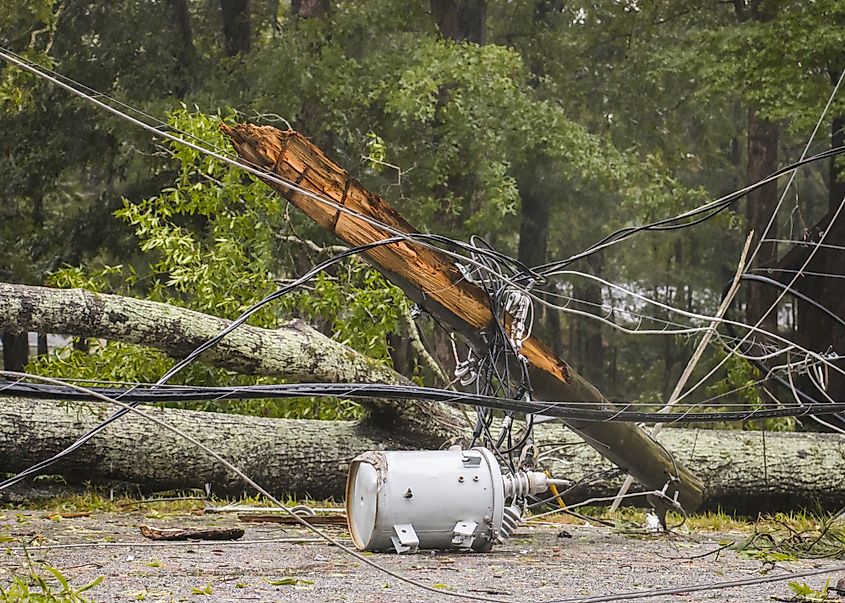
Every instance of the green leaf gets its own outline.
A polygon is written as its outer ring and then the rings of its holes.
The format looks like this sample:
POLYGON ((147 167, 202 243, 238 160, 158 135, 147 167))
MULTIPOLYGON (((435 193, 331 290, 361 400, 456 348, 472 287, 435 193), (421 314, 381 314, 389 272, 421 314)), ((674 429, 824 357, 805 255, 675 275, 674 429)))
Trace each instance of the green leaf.
POLYGON ((207 584, 204 588, 194 587, 192 589, 192 594, 197 595, 213 595, 213 589, 211 584, 207 584))
POLYGON ((67 580, 59 570, 53 567, 49 566, 45 566, 45 569, 51 573, 59 582, 63 588, 64 592, 70 592, 70 586, 67 580))
POLYGON ((101 575, 96 578, 87 584, 81 587, 76 589, 76 592, 79 593, 84 592, 93 588, 100 584, 104 581, 104 577, 105 576, 101 575))

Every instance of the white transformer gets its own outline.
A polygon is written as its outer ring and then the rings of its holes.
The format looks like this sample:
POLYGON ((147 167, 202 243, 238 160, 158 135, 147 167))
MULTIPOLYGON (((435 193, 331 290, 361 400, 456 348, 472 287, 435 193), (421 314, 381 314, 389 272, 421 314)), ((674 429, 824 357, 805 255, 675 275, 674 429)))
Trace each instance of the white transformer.
POLYGON ((506 506, 504 501, 546 491, 549 484, 562 482, 549 479, 541 472, 522 472, 504 475, 492 453, 485 448, 453 449, 438 451, 373 451, 364 453, 353 460, 350 466, 346 489, 346 510, 352 540, 358 549, 376 551, 415 552, 418 548, 433 549, 470 549, 476 551, 489 551, 494 543, 513 534, 522 512, 517 505, 506 506))

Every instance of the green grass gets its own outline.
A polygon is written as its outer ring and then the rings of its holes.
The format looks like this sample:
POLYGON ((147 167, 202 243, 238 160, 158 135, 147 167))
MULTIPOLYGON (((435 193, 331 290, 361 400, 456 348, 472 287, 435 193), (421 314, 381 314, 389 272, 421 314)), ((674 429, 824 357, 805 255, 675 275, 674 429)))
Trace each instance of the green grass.
POLYGON ((14 575, 8 583, 0 585, 0 603, 91 603, 83 594, 100 584, 105 579, 101 575, 89 583, 76 587, 72 586, 64 575, 57 568, 44 564, 34 564, 27 556, 28 570, 25 574, 14 575))
MULTIPOLYGON (((15 510, 40 511, 46 512, 48 516, 59 516, 69 513, 124 512, 136 511, 166 515, 187 514, 204 510, 207 500, 196 498, 196 492, 171 492, 159 493, 148 498, 136 498, 122 496, 111 499, 94 490, 83 494, 52 498, 24 505, 8 505, 4 508, 15 510), (155 500, 159 498, 176 500, 155 500)), ((325 500, 284 498, 280 501, 287 506, 306 505, 313 507, 338 507, 338 502, 331 500, 325 500)), ((264 506, 271 509, 275 504, 260 497, 243 497, 239 499, 211 500, 212 504, 226 504, 234 502, 250 506, 264 506)))

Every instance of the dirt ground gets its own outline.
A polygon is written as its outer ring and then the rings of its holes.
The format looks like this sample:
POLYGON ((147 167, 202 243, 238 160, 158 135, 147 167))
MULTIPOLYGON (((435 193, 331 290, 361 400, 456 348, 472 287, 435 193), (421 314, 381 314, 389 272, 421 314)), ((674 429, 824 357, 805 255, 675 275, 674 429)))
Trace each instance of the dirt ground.
MULTIPOLYGON (((0 556, 0 585, 7 585, 13 574, 25 571, 27 560, 20 543, 30 543, 27 549, 33 564, 46 564, 60 570, 75 587, 102 575, 103 582, 85 594, 94 601, 278 601, 293 602, 336 601, 397 602, 466 600, 446 594, 458 592, 509 601, 540 602, 746 578, 841 565, 835 561, 809 561, 768 563, 744 558, 731 551, 695 558, 729 541, 742 538, 741 534, 688 533, 633 537, 608 528, 577 525, 544 525, 520 528, 515 537, 489 554, 424 552, 415 555, 375 554, 368 557, 410 578, 444 592, 431 593, 403 583, 361 563, 329 545, 314 541, 308 532, 272 524, 241 523, 233 514, 178 515, 96 512, 87 517, 51 518, 46 511, 0 511, 0 541, 6 552, 0 556), (137 527, 142 524, 158 527, 211 526, 242 526, 246 532, 241 541, 158 543, 142 538, 137 527)), ((772 596, 787 600, 793 595, 785 581, 766 584, 650 598, 646 601, 715 602, 769 601, 772 596)), ((834 585, 840 576, 835 573, 801 579, 818 590, 829 575, 834 585)), ((333 534, 349 539, 342 529, 330 528, 333 534)))

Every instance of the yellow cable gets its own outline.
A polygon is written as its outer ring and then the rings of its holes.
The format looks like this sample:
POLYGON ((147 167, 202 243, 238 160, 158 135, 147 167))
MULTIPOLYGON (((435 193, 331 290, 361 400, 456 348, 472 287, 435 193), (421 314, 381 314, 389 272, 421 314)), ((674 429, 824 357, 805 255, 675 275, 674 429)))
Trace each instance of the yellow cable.
MULTIPOLYGON (((560 496, 559 492, 555 484, 550 484, 549 489, 555 498, 561 508, 565 510, 567 508, 565 502, 560 496)), ((547 470, 545 475, 549 476, 549 472, 547 470)))

